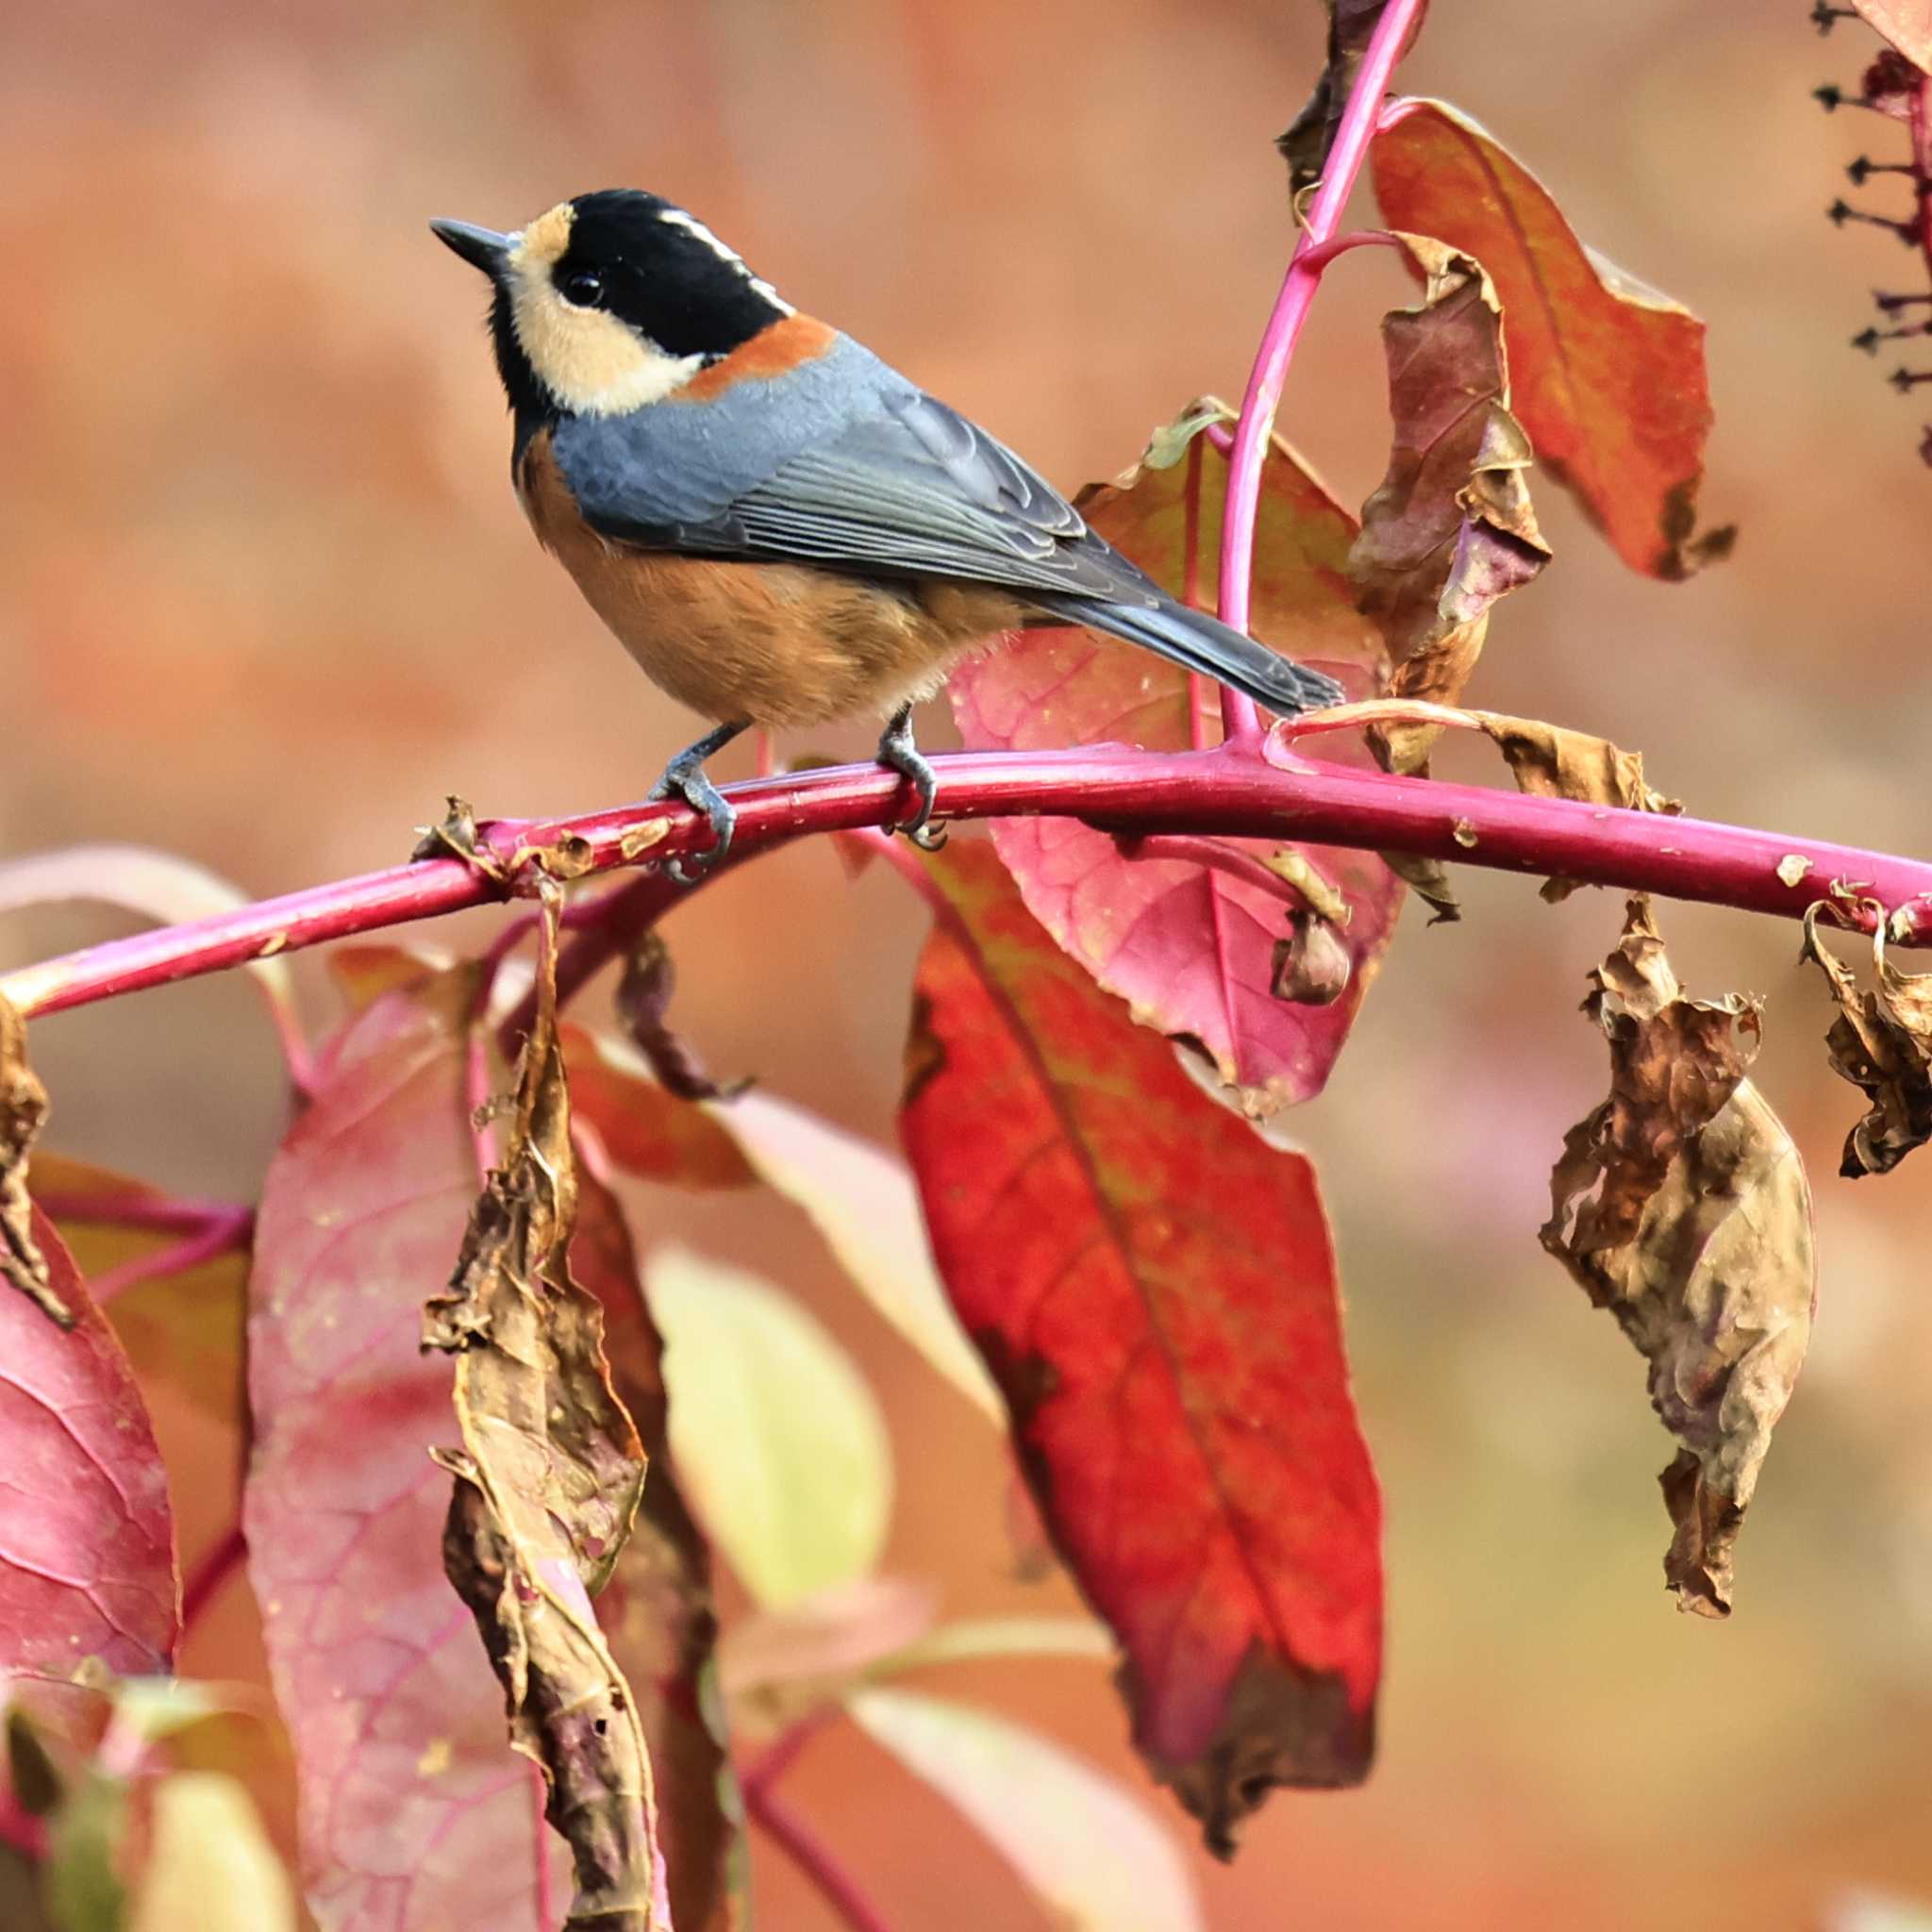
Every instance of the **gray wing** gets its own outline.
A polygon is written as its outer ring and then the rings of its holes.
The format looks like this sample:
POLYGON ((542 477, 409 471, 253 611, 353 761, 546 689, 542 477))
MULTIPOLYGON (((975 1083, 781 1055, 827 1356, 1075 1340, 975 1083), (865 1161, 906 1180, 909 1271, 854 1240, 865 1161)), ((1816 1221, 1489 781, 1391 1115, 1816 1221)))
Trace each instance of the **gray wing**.
POLYGON ((925 394, 845 338, 833 353, 774 382, 748 381, 702 405, 658 404, 622 419, 579 419, 559 428, 554 443, 581 510, 595 529, 617 541, 686 553, 816 562, 867 573, 945 576, 1040 592, 1156 601, 1160 594, 1147 578, 1090 532, 1076 510, 1020 458, 956 411, 925 394))

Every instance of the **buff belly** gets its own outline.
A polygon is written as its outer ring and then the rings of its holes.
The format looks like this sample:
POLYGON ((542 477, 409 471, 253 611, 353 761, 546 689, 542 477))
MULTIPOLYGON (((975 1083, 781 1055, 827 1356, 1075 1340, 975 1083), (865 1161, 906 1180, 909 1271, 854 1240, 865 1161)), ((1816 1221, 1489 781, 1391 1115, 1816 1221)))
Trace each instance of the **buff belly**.
POLYGON ((1024 607, 1008 593, 988 588, 936 580, 874 581, 804 565, 738 562, 630 549, 599 537, 579 517, 543 438, 532 442, 519 478, 519 492, 538 539, 563 563, 594 610, 655 683, 693 710, 720 722, 741 720, 775 727, 810 726, 853 714, 888 715, 903 702, 930 693, 962 654, 993 633, 1024 622, 1024 607))

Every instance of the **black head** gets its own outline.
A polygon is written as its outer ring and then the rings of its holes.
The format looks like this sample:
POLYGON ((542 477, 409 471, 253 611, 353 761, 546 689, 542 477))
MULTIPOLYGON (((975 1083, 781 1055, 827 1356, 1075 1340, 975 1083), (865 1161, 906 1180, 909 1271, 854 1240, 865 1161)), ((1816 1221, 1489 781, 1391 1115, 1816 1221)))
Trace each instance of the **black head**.
POLYGON ((441 240, 491 276, 495 291, 491 321, 499 370, 521 425, 528 416, 623 413, 660 399, 791 311, 787 306, 701 223, 659 197, 633 190, 595 192, 557 206, 515 234, 502 235, 456 222, 431 224, 441 240))

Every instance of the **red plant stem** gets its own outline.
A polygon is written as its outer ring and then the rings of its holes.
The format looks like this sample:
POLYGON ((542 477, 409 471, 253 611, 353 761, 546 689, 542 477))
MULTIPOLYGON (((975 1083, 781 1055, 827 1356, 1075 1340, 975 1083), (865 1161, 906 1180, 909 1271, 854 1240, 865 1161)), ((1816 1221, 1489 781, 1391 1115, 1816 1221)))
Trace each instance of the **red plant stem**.
POLYGON ((242 1204, 137 1193, 104 1195, 35 1188, 35 1201, 55 1222, 191 1235, 198 1234, 210 1224, 251 1214, 253 1210, 242 1204))
MULTIPOLYGON (((1286 752, 1279 766, 1224 746, 1203 752, 1157 752, 1107 747, 1020 753, 970 752, 935 757, 942 813, 954 819, 1038 814, 1079 817, 1120 835, 1165 833, 1276 838, 1379 850, 1593 883, 1796 918, 1838 881, 1894 913, 1892 939, 1901 945, 1932 944, 1932 864, 1786 834, 1306 762, 1286 752), (1795 859, 1807 867, 1792 885, 1778 874, 1795 859)), ((96 946, 0 976, 0 993, 29 1018, 240 965, 271 939, 289 951, 510 897, 518 888, 455 858, 392 868, 96 946)), ((724 788, 740 813, 734 865, 798 836, 889 823, 902 781, 872 763, 790 774, 724 788)), ((542 825, 499 820, 483 828, 490 846, 507 859, 518 847, 580 838, 591 872, 625 865, 625 842, 663 821, 669 830, 646 848, 652 860, 706 845, 709 829, 687 807, 652 802, 542 825)), ((604 940, 622 906, 640 926, 686 892, 656 872, 600 904, 606 923, 587 929, 578 943, 604 940)), ((591 970, 571 946, 560 960, 559 997, 591 970)), ((1870 910, 1846 907, 1847 923, 1871 929, 1870 910)))
POLYGON ((184 1636, 192 1629, 219 1591, 241 1567, 246 1557, 246 1541, 240 1520, 231 1524, 221 1540, 206 1553, 183 1585, 181 1621, 184 1636))
MULTIPOLYGON (((92 1284, 95 1305, 105 1306, 141 1282, 187 1272, 219 1256, 245 1248, 253 1239, 256 1213, 250 1208, 235 1207, 214 1210, 196 1231, 169 1245, 133 1258, 99 1274, 92 1284)), ((42 1200, 43 1212, 54 1212, 42 1200)))
POLYGON ((851 1932, 890 1932, 886 1920, 828 1847, 791 1805, 767 1784, 745 1791, 746 1813, 787 1853, 851 1932))
POLYGON ((1306 905, 1305 895, 1287 880, 1244 851, 1211 839, 1171 834, 1124 835, 1117 841, 1122 857, 1130 861, 1182 860, 1215 870, 1261 891, 1299 910, 1306 905))
POLYGON ((46 1821, 28 1812, 21 1803, 8 1779, 0 1776, 0 1842, 8 1845, 31 1864, 37 1865, 48 1855, 50 1837, 46 1821))
MULTIPOLYGON (((1264 458, 1291 357, 1338 231, 1341 215, 1363 165, 1394 66, 1420 17, 1425 0, 1389 0, 1372 35, 1316 192, 1253 367, 1234 437, 1222 536, 1219 615, 1235 629, 1247 629, 1255 524, 1264 458)), ((1261 725, 1254 702, 1241 693, 1224 689, 1221 701, 1226 739, 1239 745, 1257 744, 1261 725)))
POLYGON ((791 1769, 808 1745, 829 1722, 836 1707, 830 1707, 812 1712, 793 1723, 756 1759, 739 1774, 741 1793, 744 1795, 770 1788, 791 1769))

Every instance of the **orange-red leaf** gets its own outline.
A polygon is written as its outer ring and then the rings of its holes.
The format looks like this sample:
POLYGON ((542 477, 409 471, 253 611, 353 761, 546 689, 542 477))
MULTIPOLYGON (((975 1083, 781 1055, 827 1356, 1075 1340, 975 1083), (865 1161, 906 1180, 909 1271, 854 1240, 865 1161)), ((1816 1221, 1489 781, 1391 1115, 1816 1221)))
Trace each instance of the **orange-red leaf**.
MULTIPOLYGON (((1275 993, 1274 949, 1290 931, 1290 908, 1267 890, 1186 858, 1124 858, 1114 839, 1071 819, 1018 817, 995 823, 991 839, 1038 920, 1106 988, 1128 1000, 1146 1024, 1198 1044, 1244 1109, 1258 1117, 1313 1095, 1324 1086, 1384 950, 1399 905, 1401 885, 1374 855, 1259 841, 1214 841, 1257 860, 1292 852, 1345 897, 1353 913, 1341 934, 1351 965, 1348 990, 1330 1005, 1297 1004, 1275 993)), ((1020 632, 995 653, 959 667, 947 686, 956 719, 968 744, 1027 750, 1114 741, 1173 751, 1191 743, 1188 676, 1146 652, 1075 628, 1020 632)), ((1265 462, 1257 533, 1251 628, 1256 636, 1331 672, 1357 696, 1376 690, 1384 658, 1376 628, 1357 612, 1346 565, 1357 525, 1278 439, 1265 462)), ((1201 435, 1178 448, 1181 437, 1224 411, 1208 402, 1157 437, 1141 465, 1081 498, 1082 512, 1095 529, 1177 594, 1213 581, 1227 462, 1201 435)), ((1362 765, 1366 757, 1324 739, 1320 755, 1362 765)))
POLYGON ((1203 1094, 1168 1048, 1050 942, 985 847, 963 845, 932 868, 946 906, 920 965, 902 1127, 948 1291, 1007 1397, 1027 1474, 1054 1538, 1091 1602, 1120 1636, 1137 1744, 1226 1853, 1237 1823, 1276 1784, 1335 1785, 1360 1778, 1370 1758, 1382 1630, 1378 1491, 1349 1392, 1332 1249, 1310 1162, 1274 1148, 1203 1094))
POLYGON ((1479 125, 1440 101, 1406 100, 1386 114, 1370 152, 1377 198, 1389 225, 1445 242, 1482 262, 1502 299, 1514 412, 1531 437, 1538 460, 1571 489, 1628 565, 1657 577, 1679 579, 1729 549, 1732 530, 1695 532, 1696 504, 1711 416, 1701 319, 1587 249, 1543 185, 1479 125))
POLYGON ((92 1300, 53 1223, 35 1208, 30 1237, 47 1267, 47 1289, 75 1320, 65 1330, 23 1292, 0 1282, 0 1670, 40 1671, 64 1676, 92 1656, 125 1674, 167 1671, 179 1633, 179 1593, 171 1510, 160 1456, 126 1357, 92 1300))

